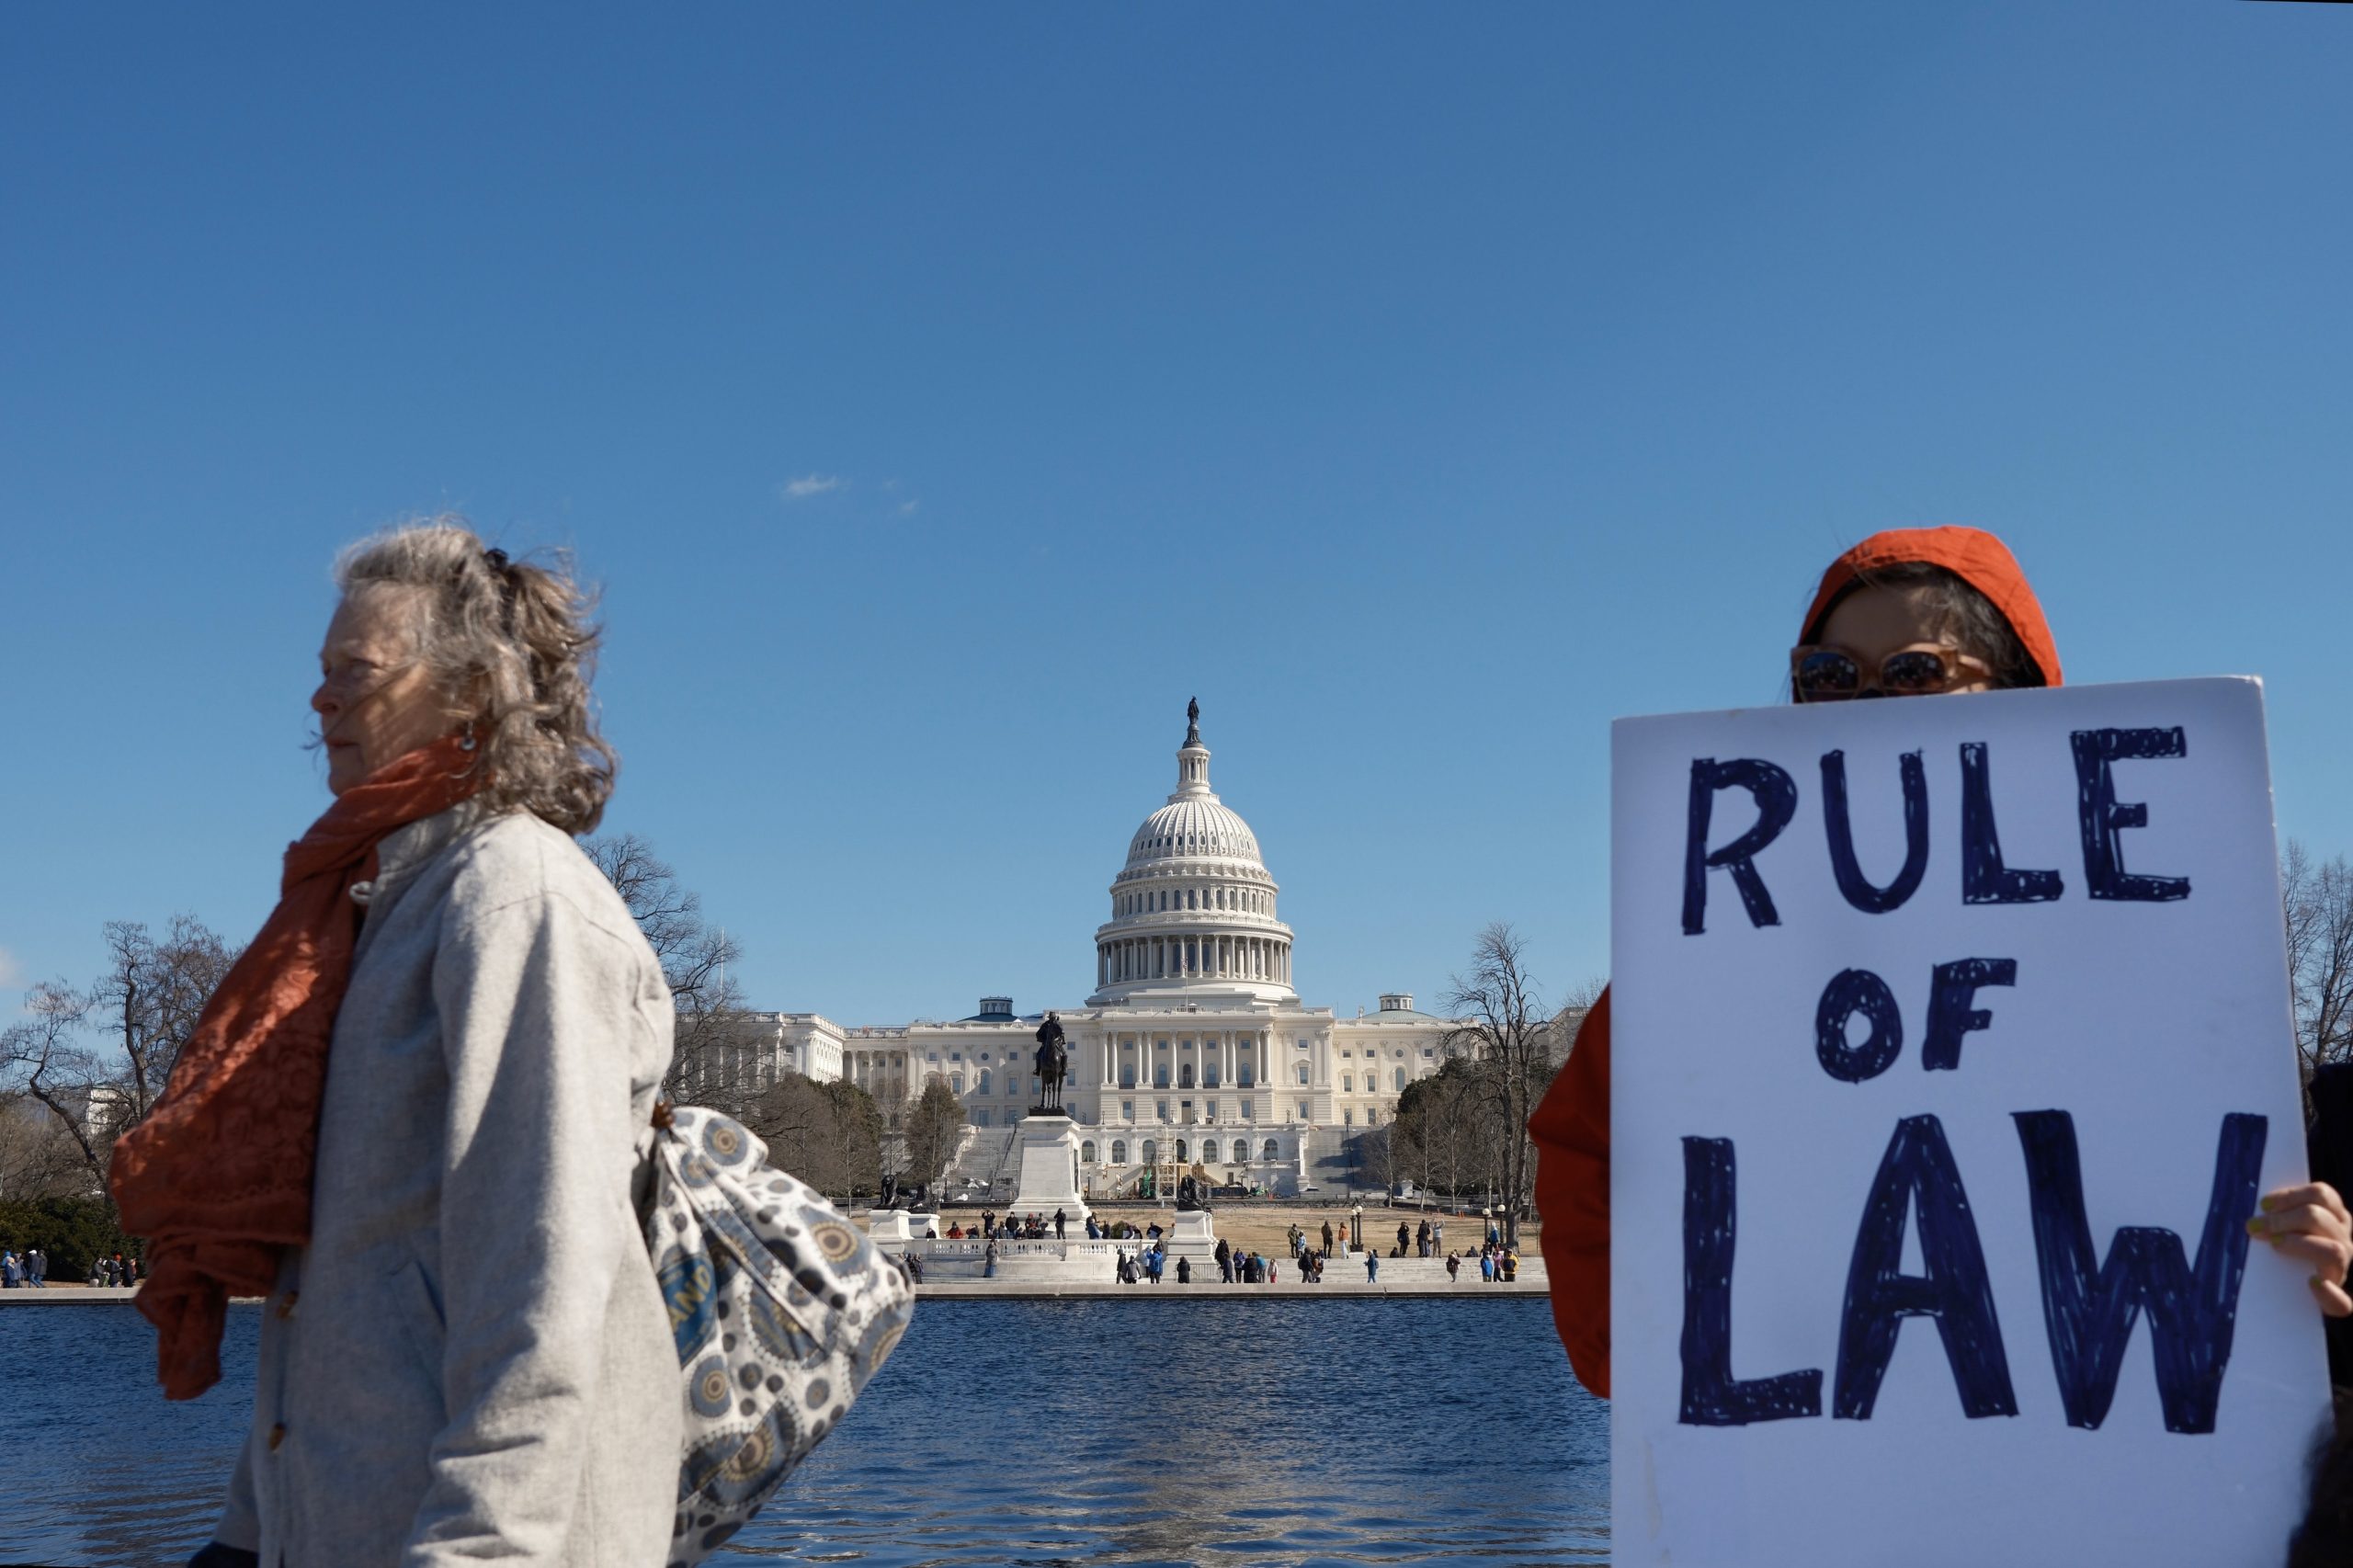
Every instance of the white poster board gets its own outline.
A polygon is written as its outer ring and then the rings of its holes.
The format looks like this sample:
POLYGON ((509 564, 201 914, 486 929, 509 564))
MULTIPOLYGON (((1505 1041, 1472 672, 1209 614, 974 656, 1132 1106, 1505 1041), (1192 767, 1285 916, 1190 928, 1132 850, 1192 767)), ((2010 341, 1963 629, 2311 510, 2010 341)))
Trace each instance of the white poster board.
POLYGON ((1612 1373, 1614 1562, 1702 1568, 2278 1564, 2300 1510, 2305 1463, 2328 1408, 2323 1333, 2302 1268, 2245 1236, 2257 1193, 2306 1176, 2259 682, 2211 679, 1630 719, 1613 728, 1612 1373))

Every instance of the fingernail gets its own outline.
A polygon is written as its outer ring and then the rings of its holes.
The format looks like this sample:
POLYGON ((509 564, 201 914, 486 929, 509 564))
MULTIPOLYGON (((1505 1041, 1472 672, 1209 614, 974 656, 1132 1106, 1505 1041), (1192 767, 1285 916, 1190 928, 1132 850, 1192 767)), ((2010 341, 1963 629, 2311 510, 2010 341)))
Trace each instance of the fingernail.
POLYGON ((2267 1221, 2263 1216, 2259 1215, 2249 1219, 2245 1222, 2245 1228, 2251 1236, 2261 1237, 2267 1234, 2268 1229, 2267 1221))
POLYGON ((2272 1211, 2277 1206, 2277 1199, 2270 1195, 2267 1195, 2260 1199, 2258 1206, 2260 1210, 2265 1213, 2272 1211))

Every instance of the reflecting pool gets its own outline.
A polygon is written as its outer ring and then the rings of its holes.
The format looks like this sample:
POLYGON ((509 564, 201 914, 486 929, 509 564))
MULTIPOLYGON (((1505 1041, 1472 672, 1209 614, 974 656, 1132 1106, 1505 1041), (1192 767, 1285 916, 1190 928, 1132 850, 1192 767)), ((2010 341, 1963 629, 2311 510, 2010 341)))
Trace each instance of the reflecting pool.
MULTIPOLYGON (((847 1418, 756 1522, 712 1562, 849 1562, 891 1568, 936 1563, 1339 1564, 1469 1561, 1595 1563, 1608 1561, 1607 1408, 1573 1385, 1541 1298, 1247 1301, 925 1301, 908 1339, 847 1418)), ((248 1414, 257 1309, 233 1310, 223 1385, 190 1405, 167 1404, 153 1384, 153 1333, 127 1304, 0 1310, 0 1562, 97 1565, 176 1563, 205 1539, 248 1414)))

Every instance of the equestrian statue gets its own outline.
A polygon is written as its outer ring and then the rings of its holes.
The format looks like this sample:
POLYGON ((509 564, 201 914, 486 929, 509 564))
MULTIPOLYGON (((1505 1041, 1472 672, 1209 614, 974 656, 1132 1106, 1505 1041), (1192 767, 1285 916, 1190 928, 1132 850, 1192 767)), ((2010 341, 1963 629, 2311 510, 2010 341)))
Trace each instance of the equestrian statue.
POLYGON ((1040 1102, 1031 1114, 1061 1116, 1066 1114, 1062 1104, 1063 1086, 1067 1076, 1068 1058, 1064 1032, 1056 1014, 1050 1010, 1036 1034, 1038 1044, 1035 1059, 1035 1069, 1041 1091, 1040 1102))

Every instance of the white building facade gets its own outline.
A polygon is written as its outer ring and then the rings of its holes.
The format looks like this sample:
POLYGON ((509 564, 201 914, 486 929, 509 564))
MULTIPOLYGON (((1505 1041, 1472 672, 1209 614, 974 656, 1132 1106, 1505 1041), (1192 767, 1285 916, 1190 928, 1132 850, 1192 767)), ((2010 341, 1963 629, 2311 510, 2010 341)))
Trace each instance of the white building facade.
MULTIPOLYGON (((1410 994, 1382 994, 1376 1012, 1347 1017, 1302 1003, 1293 984, 1293 932, 1279 918, 1279 888, 1246 823, 1212 791, 1196 709, 1190 709, 1175 790, 1137 829, 1108 890, 1108 918, 1094 931, 1095 989, 1079 1006, 1058 1009, 1071 1059, 1062 1103, 1080 1126, 1082 1178, 1091 1199, 1125 1197, 1171 1161, 1228 1185, 1256 1185, 1282 1194, 1343 1178, 1352 1137, 1390 1121, 1406 1085, 1437 1072, 1451 1050, 1449 1021, 1415 1010, 1410 994)), ((845 1028, 816 1014, 754 1014, 726 1074, 745 1088, 793 1071, 824 1082, 846 1076, 888 1105, 942 1081, 964 1101, 972 1128, 958 1174, 983 1182, 1004 1174, 1015 1125, 1040 1093, 1032 1069, 1041 1013, 1016 1015, 1010 997, 983 997, 979 1013, 960 1021, 845 1028)))

